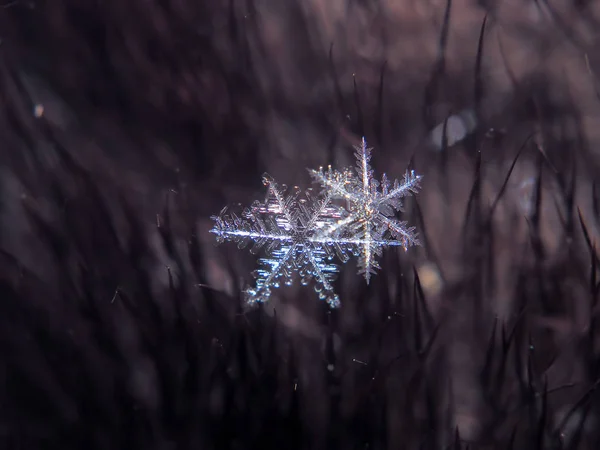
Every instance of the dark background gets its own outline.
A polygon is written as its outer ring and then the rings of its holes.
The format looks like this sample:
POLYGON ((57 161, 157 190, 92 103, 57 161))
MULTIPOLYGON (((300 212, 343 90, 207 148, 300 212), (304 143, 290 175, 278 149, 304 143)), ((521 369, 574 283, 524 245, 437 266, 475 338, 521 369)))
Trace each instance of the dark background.
POLYGON ((8 449, 248 449, 252 448, 355 449, 599 449, 600 365, 597 234, 600 211, 598 200, 599 6, 593 1, 238 0, 83 0, 14 1, 0 6, 0 447, 8 449), (309 187, 308 169, 331 163, 338 168, 352 165, 353 148, 364 135, 372 146, 375 171, 399 179, 409 165, 424 176, 422 192, 407 201, 404 218, 417 227, 423 245, 406 252, 384 251, 381 270, 367 287, 351 263, 344 266, 336 284, 343 308, 330 312, 310 288, 297 285, 276 291, 270 303, 250 311, 241 304, 241 290, 251 282, 257 258, 232 244, 216 246, 210 218, 226 205, 247 204, 264 195, 260 176, 264 171, 286 184, 309 187))

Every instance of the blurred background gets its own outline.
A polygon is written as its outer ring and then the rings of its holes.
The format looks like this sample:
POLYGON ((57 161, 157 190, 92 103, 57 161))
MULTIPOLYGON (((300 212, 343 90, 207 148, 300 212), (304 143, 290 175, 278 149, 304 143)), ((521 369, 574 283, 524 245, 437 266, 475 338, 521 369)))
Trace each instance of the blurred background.
POLYGON ((0 9, 0 447, 8 449, 84 448, 97 449, 299 448, 306 449, 599 449, 600 351, 598 296, 599 144, 600 3, 587 0, 183 0, 5 1, 0 9), (210 218, 227 205, 246 205, 265 196, 261 176, 265 171, 282 183, 309 188, 308 168, 354 166, 352 147, 364 136, 374 149, 372 163, 378 177, 401 178, 408 166, 423 176, 422 192, 406 201, 402 219, 417 227, 422 245, 406 252, 387 249, 380 261, 382 268, 367 287, 353 262, 343 266, 335 286, 343 306, 333 312, 301 283, 275 291, 269 304, 248 311, 240 293, 252 280, 258 257, 227 243, 217 246, 210 218))

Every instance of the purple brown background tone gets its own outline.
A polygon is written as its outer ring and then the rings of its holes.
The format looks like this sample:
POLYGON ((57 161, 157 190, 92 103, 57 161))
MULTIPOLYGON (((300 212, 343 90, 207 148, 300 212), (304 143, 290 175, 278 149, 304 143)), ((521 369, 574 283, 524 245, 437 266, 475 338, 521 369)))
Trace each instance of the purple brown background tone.
POLYGON ((296 449, 593 449, 600 448, 600 337, 598 232, 599 228, 600 3, 586 0, 128 0, 13 0, 0 7, 0 448, 13 449, 296 449), (343 307, 331 313, 308 286, 280 288, 262 309, 243 309, 240 292, 251 280, 257 257, 228 244, 216 246, 209 219, 227 204, 248 204, 265 194, 260 175, 265 172, 290 185, 309 186, 308 168, 349 166, 362 135, 373 148, 373 169, 399 179, 409 165, 424 177, 420 194, 407 200, 404 217, 417 227, 423 246, 404 252, 386 249, 379 272, 367 287, 351 263, 344 266, 336 285, 343 307))

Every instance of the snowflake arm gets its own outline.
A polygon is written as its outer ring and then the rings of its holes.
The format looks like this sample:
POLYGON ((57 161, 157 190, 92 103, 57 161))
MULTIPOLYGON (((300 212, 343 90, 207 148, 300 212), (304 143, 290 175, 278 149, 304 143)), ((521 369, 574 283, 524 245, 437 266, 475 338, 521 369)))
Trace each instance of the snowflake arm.
MULTIPOLYGON (((415 231, 415 227, 408 227, 406 222, 397 220, 380 215, 379 219, 387 228, 390 232, 394 238, 399 238, 401 246, 406 249, 410 246, 420 245, 420 242, 417 237, 415 231)), ((389 246, 389 240, 388 243, 389 246)))
POLYGON ((289 262, 293 257, 295 250, 295 245, 284 245, 271 253, 272 258, 261 258, 258 263, 264 267, 259 269, 255 272, 256 278, 256 286, 253 288, 247 288, 244 293, 246 302, 250 304, 255 303, 262 303, 267 301, 271 293, 271 289, 279 287, 281 277, 286 284, 291 284, 291 274, 289 268, 289 262))
MULTIPOLYGON (((401 204, 398 199, 405 196, 418 193, 422 177, 420 175, 416 175, 413 170, 405 172, 403 183, 399 183, 396 179, 393 189, 387 193, 388 189, 384 189, 382 195, 378 197, 377 202, 378 206, 384 205, 390 202, 400 205, 395 210, 400 210, 401 204)), ((389 183, 384 173, 382 184, 389 183)))
POLYGON ((371 191, 371 187, 373 180, 373 171, 370 166, 371 152, 372 148, 367 147, 366 139, 362 136, 361 145, 359 146, 355 146, 355 156, 357 160, 357 172, 362 182, 363 190, 363 195, 368 196, 371 191))

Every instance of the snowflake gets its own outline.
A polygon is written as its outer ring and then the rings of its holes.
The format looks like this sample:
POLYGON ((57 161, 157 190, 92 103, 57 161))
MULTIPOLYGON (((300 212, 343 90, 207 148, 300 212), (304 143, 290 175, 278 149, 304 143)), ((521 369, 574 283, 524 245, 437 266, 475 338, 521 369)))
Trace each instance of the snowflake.
POLYGON ((406 250, 409 246, 419 244, 413 228, 395 218, 395 213, 402 210, 401 198, 418 191, 421 177, 411 171, 406 173, 402 183, 396 180, 392 185, 384 174, 380 183, 374 179, 370 164, 371 150, 363 137, 361 146, 356 147, 357 168, 356 175, 349 169, 342 170, 310 171, 323 190, 315 196, 311 188, 303 192, 297 187, 289 189, 284 185, 279 186, 269 175, 263 175, 263 183, 268 189, 264 202, 257 201, 242 211, 241 217, 224 208, 218 216, 212 216, 215 224, 211 230, 220 242, 235 241, 240 249, 252 242, 251 252, 255 254, 264 249, 266 255, 259 260, 260 268, 254 272, 256 280, 255 287, 245 289, 246 302, 253 304, 268 301, 272 290, 279 287, 281 283, 292 285, 294 272, 299 274, 302 285, 308 285, 311 278, 315 280, 315 292, 333 308, 340 305, 339 296, 334 292, 333 283, 340 268, 332 261, 336 256, 345 264, 351 255, 359 257, 359 271, 369 284, 371 275, 381 268, 375 258, 381 256, 383 247, 401 246, 406 250), (334 200, 346 200, 345 207, 335 203, 334 200))
MULTIPOLYGON (((312 195, 310 189, 303 193, 296 186, 289 195, 285 185, 280 186, 269 176, 265 174, 262 181, 269 189, 264 202, 255 201, 250 208, 243 209, 242 217, 223 209, 219 216, 212 216, 216 226, 210 231, 217 235, 218 242, 229 241, 237 242, 239 248, 243 248, 250 242, 254 242, 251 252, 256 253, 265 247, 267 256, 259 260, 261 267, 255 272, 256 286, 245 290, 246 301, 251 304, 267 301, 273 288, 278 288, 281 282, 291 286, 293 273, 298 271, 302 285, 307 285, 312 277, 316 282, 315 289, 320 299, 324 300, 333 308, 340 306, 339 296, 335 292, 332 283, 339 269, 332 261, 336 255, 345 263, 349 258, 348 254, 357 243, 347 240, 323 236, 321 232, 323 228, 343 219, 347 213, 344 209, 332 203, 332 194, 322 193, 316 196, 312 195)), ((345 184, 346 180, 342 174, 338 180, 331 178, 331 185, 345 184)))
POLYGON ((401 246, 406 250, 411 245, 419 245, 414 227, 408 227, 406 222, 397 220, 394 216, 397 211, 402 211, 401 198, 418 191, 421 177, 412 171, 407 171, 402 182, 395 180, 392 186, 384 173, 380 183, 374 178, 370 163, 372 148, 368 148, 364 136, 360 146, 355 146, 357 163, 355 176, 349 168, 340 172, 329 168, 325 172, 322 167, 318 170, 309 170, 312 176, 332 198, 346 200, 348 214, 329 224, 320 230, 320 239, 338 239, 343 238, 348 242, 353 240, 361 246, 359 261, 359 274, 363 275, 369 284, 371 275, 381 268, 375 258, 381 255, 383 246, 401 246))

